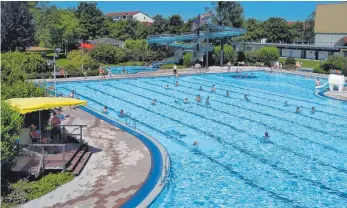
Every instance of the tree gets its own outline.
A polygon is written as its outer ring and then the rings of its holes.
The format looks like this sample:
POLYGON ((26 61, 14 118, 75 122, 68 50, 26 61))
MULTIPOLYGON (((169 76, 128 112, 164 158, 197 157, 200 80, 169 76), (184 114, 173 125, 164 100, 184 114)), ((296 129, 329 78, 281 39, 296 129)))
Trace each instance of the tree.
POLYGON ((287 43, 291 43, 292 41, 290 36, 289 27, 284 19, 275 17, 271 17, 262 24, 262 25, 264 29, 264 38, 267 38, 267 41, 273 43, 280 43, 278 42, 287 43))
POLYGON ((78 20, 73 12, 69 10, 65 10, 61 9, 59 11, 59 17, 60 15, 59 22, 59 28, 62 32, 62 40, 64 43, 66 48, 65 49, 65 56, 68 49, 69 43, 74 45, 79 42, 77 41, 80 39, 82 32, 82 28, 81 28, 78 20))
POLYGON ((168 20, 162 17, 162 15, 155 15, 157 16, 153 17, 154 22, 153 25, 154 34, 162 34, 168 31, 168 28, 169 24, 168 20))
POLYGON ((114 38, 124 41, 127 39, 132 39, 136 38, 136 34, 137 24, 139 24, 137 21, 128 19, 129 20, 123 20, 115 22, 109 23, 109 27, 108 25, 109 31, 109 35, 107 36, 114 38))
POLYGON ((245 59, 246 63, 251 63, 253 64, 257 62, 258 61, 259 53, 258 51, 247 51, 245 54, 245 59))
POLYGON ((301 41, 305 39, 304 34, 304 23, 302 22, 296 22, 289 27, 289 31, 291 36, 291 39, 295 42, 301 41))
POLYGON ((153 26, 149 25, 145 25, 142 23, 138 22, 136 27, 135 36, 136 39, 146 39, 147 37, 148 36, 153 34, 153 26))
POLYGON ((1 1, 1 52, 20 50, 24 50, 30 46, 34 44, 35 29, 33 19, 28 9, 28 2, 10 1, 1 1))
POLYGON ((176 14, 169 17, 169 32, 172 34, 180 34, 183 26, 184 25, 184 21, 182 19, 180 15, 176 14))
POLYGON ((82 37, 84 40, 91 39, 99 38, 103 37, 105 31, 104 24, 105 18, 101 10, 97 7, 97 3, 91 2, 80 2, 76 10, 75 9, 75 14, 78 19, 82 29, 82 37))
POLYGON ((184 24, 182 30, 182 32, 188 32, 192 31, 193 23, 194 25, 195 18, 189 18, 184 24))
POLYGON ((100 66, 99 65, 96 61, 95 62, 92 58, 88 53, 84 52, 82 56, 82 54, 80 50, 74 50, 68 53, 68 66, 66 67, 68 70, 69 71, 79 71, 83 70, 81 68, 82 64, 84 65, 84 69, 88 69, 88 68, 92 69, 96 69, 100 66))
POLYGON ((144 61, 145 58, 148 52, 148 46, 146 40, 135 40, 129 39, 125 41, 125 48, 130 49, 134 56, 132 57, 137 57, 139 58, 132 61, 144 61))
POLYGON ((89 52, 90 55, 95 61, 100 62, 106 64, 117 64, 123 62, 125 57, 125 52, 120 48, 116 47, 112 45, 106 44, 99 44, 89 52))
POLYGON ((239 28, 242 26, 243 20, 243 13, 244 11, 242 7, 239 2, 231 1, 220 1, 216 2, 212 2, 212 11, 211 8, 206 8, 207 11, 210 11, 214 13, 212 17, 213 22, 218 24, 221 25, 239 28))
POLYGON ((264 30, 262 26, 261 27, 262 22, 255 19, 247 19, 244 24, 246 29, 245 40, 248 41, 258 41, 263 38, 264 34, 264 30))
MULTIPOLYGON (((229 45, 225 45, 224 50, 224 56, 225 56, 223 61, 223 65, 230 61, 231 63, 235 63, 235 62, 237 59, 237 54, 233 48, 233 47, 229 45)), ((214 49, 213 56, 215 60, 215 63, 219 63, 221 59, 220 53, 221 49, 221 47, 219 46, 215 46, 214 49)))
POLYGON ((315 36, 314 32, 315 16, 315 12, 312 12, 309 17, 305 20, 304 25, 305 30, 304 32, 304 36, 305 40, 309 42, 310 43, 314 42, 314 36, 315 36))

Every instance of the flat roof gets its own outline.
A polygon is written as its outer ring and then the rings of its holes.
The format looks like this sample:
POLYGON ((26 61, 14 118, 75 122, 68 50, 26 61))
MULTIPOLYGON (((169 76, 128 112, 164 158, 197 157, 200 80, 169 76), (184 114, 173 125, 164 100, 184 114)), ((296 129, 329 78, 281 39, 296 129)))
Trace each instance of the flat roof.
POLYGON ((340 49, 340 47, 324 46, 313 45, 303 44, 289 44, 271 43, 261 43, 249 42, 245 42, 243 43, 253 45, 270 46, 275 46, 281 48, 289 48, 312 49, 330 50, 339 51, 340 49))

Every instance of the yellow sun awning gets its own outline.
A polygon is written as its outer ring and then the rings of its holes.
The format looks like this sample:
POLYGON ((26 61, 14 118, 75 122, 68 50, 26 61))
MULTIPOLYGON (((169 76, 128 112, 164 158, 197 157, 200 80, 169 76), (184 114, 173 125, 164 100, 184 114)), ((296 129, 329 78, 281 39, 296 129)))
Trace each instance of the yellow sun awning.
POLYGON ((82 105, 86 105, 87 103, 86 101, 72 98, 58 97, 34 97, 30 98, 17 98, 9 99, 5 101, 10 107, 21 114, 24 114, 32 112, 41 110, 45 110, 58 107, 73 106, 82 105))

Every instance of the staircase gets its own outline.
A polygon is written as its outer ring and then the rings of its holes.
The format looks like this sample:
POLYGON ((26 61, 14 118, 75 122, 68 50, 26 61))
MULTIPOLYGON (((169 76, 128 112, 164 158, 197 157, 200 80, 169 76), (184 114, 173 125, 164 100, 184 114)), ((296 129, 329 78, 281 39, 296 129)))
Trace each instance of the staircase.
POLYGON ((88 150, 87 146, 81 146, 81 147, 75 154, 68 162, 66 165, 66 167, 65 171, 71 172, 75 175, 77 176, 80 175, 80 174, 87 163, 92 154, 92 152, 88 151, 88 150))

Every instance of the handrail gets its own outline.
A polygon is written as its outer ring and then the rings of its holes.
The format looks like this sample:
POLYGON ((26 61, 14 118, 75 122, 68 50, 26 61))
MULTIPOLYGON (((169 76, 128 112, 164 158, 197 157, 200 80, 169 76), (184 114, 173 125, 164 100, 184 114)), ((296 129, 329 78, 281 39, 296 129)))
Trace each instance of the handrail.
POLYGON ((164 171, 164 177, 162 173, 161 178, 161 184, 162 184, 167 181, 168 176, 170 175, 170 171, 168 161, 170 160, 169 155, 170 154, 166 154, 164 159, 164 163, 163 167, 164 171))

